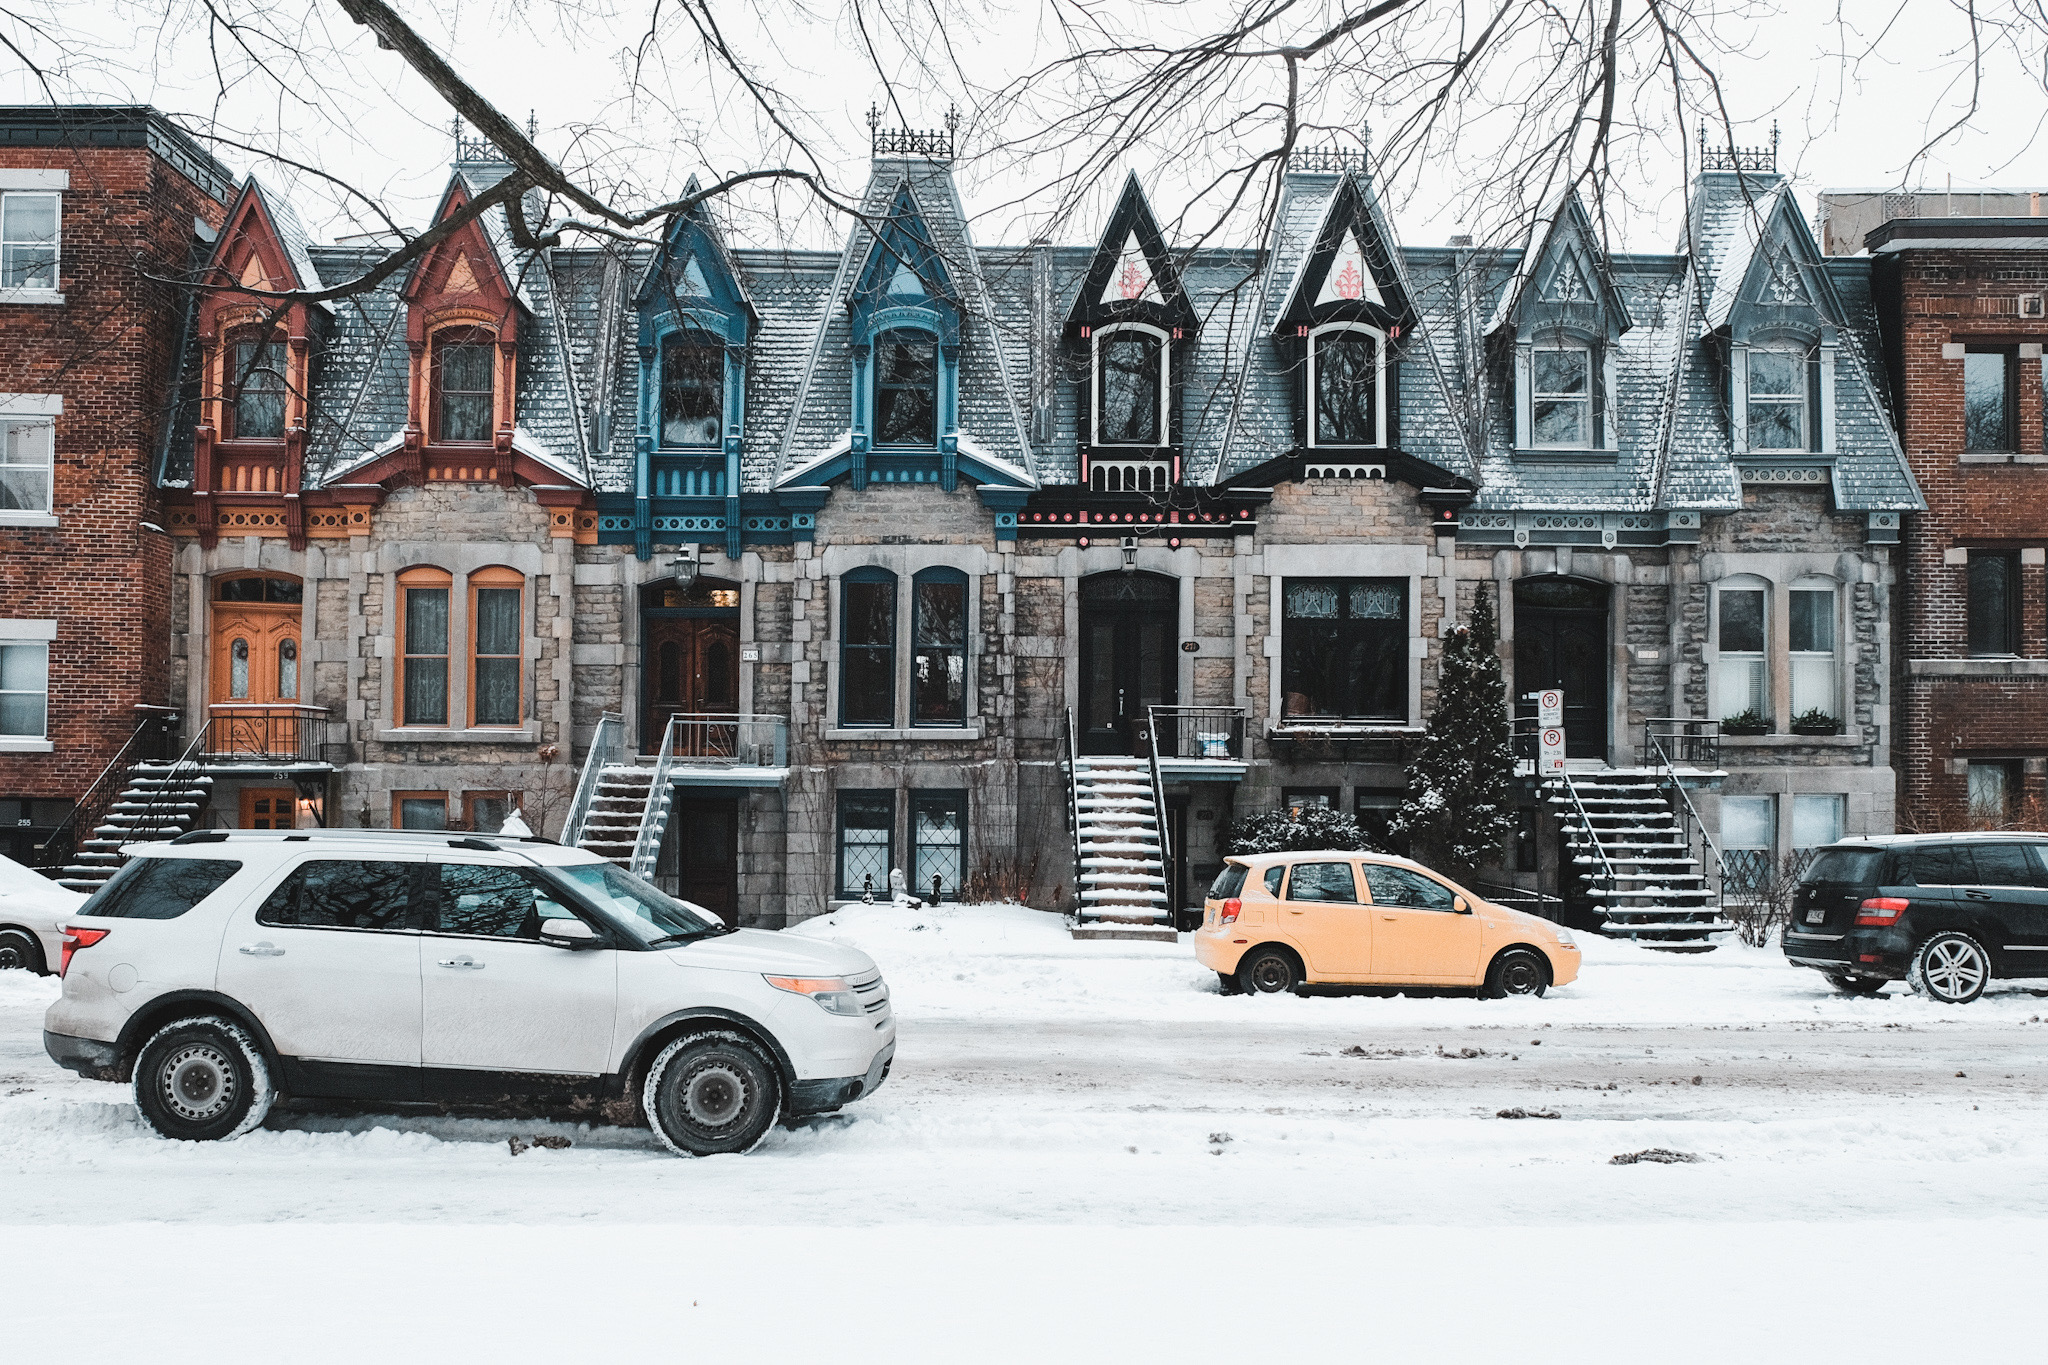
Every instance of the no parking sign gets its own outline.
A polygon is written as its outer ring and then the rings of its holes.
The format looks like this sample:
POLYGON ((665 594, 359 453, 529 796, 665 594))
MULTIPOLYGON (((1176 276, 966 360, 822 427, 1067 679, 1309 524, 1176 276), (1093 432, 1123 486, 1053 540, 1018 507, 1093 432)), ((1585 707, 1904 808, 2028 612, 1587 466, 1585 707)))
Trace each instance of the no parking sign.
POLYGON ((1565 733, 1561 726, 1545 725, 1539 730, 1540 745, 1539 770, 1543 776, 1560 775, 1565 772, 1565 733))
POLYGON ((1537 694, 1539 726, 1546 728, 1562 726, 1563 697, 1561 689, 1543 689, 1537 694))

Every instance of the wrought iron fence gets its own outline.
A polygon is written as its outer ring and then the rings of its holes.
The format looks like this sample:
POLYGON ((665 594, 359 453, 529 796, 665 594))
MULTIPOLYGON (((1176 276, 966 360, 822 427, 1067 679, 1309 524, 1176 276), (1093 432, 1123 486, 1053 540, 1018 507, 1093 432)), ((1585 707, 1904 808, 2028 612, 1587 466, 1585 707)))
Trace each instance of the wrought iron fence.
POLYGON ((201 743, 194 756, 201 763, 241 763, 269 761, 303 763, 322 762, 322 733, 328 708, 296 705, 247 706, 230 703, 211 706, 210 720, 199 738, 201 743))
POLYGON ((1160 758, 1199 759, 1242 761, 1244 757, 1245 708, 1213 706, 1155 706, 1149 708, 1152 750, 1160 758))
POLYGON ((782 716, 723 713, 674 713, 670 718, 665 742, 676 764, 787 767, 787 718, 782 716))
POLYGON ((1668 765, 1712 770, 1719 767, 1720 721, 1697 718, 1648 718, 1644 723, 1644 750, 1649 753, 1659 753, 1668 765))

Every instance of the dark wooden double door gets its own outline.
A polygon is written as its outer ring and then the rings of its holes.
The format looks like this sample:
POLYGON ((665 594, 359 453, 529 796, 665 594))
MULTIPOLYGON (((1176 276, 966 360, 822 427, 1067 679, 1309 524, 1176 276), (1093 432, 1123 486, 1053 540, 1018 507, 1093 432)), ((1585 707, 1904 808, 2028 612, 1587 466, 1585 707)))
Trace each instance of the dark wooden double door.
MULTIPOLYGON (((644 689, 640 743, 642 753, 657 753, 670 720, 675 715, 731 715, 738 710, 739 672, 739 631, 736 619, 647 613, 643 628, 643 665, 644 689)), ((676 754, 683 757, 732 757, 731 747, 737 740, 736 727, 705 723, 688 727, 678 736, 676 754)))
POLYGON ((1080 630, 1079 745, 1083 754, 1120 755, 1141 752, 1140 739, 1150 725, 1149 707, 1174 705, 1177 696, 1178 608, 1179 583, 1175 579, 1149 574, 1107 573, 1083 580, 1080 590, 1080 630))
POLYGON ((1531 694, 1551 687, 1563 690, 1567 757, 1606 759, 1609 747, 1609 676, 1611 660, 1608 586, 1560 576, 1520 580, 1514 590, 1514 628, 1516 715, 1532 721, 1538 713, 1531 694))

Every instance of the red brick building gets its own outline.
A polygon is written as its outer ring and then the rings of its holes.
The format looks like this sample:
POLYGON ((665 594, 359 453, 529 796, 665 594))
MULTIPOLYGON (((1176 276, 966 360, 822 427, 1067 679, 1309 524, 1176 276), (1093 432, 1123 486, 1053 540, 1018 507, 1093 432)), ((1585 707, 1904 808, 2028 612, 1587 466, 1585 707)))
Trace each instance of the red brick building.
POLYGON ((235 188, 230 173, 191 138, 148 107, 0 107, 0 575, 7 605, 0 623, 0 832, 0 850, 25 861, 46 861, 42 845, 155 708, 169 701, 171 538, 165 531, 156 482, 177 397, 170 385, 189 320, 190 293, 180 286, 217 232, 235 188))
POLYGON ((1908 829, 2041 822, 2048 772, 2048 448, 2044 444, 2043 346, 2048 332, 2048 217, 1972 217, 1895 217, 1867 235, 1892 394, 1910 464, 1929 508, 1909 518, 1904 543, 1894 674, 1901 826, 1908 829))

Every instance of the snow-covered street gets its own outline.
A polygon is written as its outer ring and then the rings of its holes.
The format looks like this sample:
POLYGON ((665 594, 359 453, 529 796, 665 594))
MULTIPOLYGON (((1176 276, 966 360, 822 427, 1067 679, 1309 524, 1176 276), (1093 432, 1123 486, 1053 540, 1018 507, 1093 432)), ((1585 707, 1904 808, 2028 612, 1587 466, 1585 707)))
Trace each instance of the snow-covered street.
MULTIPOLYGON (((1644 1358, 1641 1332, 1655 1333, 1657 1359, 1789 1359, 1840 1344, 1851 1304, 1867 1309, 1874 1275, 1898 1280, 1916 1302, 1953 1284, 1973 1305, 1963 1327, 1888 1316, 1881 1332, 1855 1328, 1858 1355, 1899 1360, 1935 1346, 2027 1343, 2048 1218, 2048 997, 2007 987, 1965 1008, 1935 1007, 1895 986, 1876 999, 1843 998, 1772 950, 1669 956, 1591 939, 1582 981, 1540 1000, 1223 997, 1184 946, 1071 942, 1057 917, 1011 908, 845 911, 794 931, 857 943, 888 973, 902 1022, 897 1067, 879 1096, 736 1158, 677 1161, 644 1132, 505 1121, 284 1116, 239 1143, 186 1147, 149 1136, 121 1087, 73 1079, 42 1057, 39 1020, 55 981, 0 977, 0 1275, 50 1312, 29 1314, 14 1340, 56 1347, 72 1325, 58 1305, 92 1283, 96 1342, 146 1342, 156 1359, 195 1359, 262 1342, 264 1325, 395 1293, 404 1301, 336 1354, 437 1349, 465 1358, 574 1358, 577 1321, 599 1313, 625 1343, 711 1341, 758 1358, 776 1338, 831 1346, 842 1331, 872 1354, 999 1357, 1226 1359, 1284 1342, 1373 1344, 1387 1358, 1644 1358), (297 1305, 188 1338, 153 1331, 189 1294, 297 1305), (512 1154, 507 1139, 545 1133, 573 1144, 512 1154), (1650 1149, 1696 1160, 1612 1162, 1650 1149)), ((314 1339, 286 1358, 327 1359, 314 1339)))

